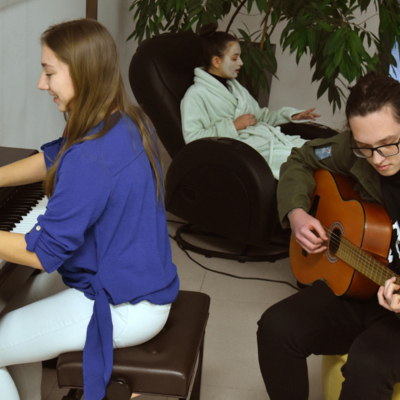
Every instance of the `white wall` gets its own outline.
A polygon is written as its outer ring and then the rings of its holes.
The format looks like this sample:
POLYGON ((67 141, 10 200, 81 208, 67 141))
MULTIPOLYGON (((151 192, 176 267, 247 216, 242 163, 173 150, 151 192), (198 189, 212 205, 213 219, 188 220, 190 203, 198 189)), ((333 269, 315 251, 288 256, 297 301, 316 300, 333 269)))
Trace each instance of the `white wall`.
MULTIPOLYGON (((85 17, 86 5, 85 0, 20 0, 10 5, 6 5, 3 0, 0 10, 0 146, 31 148, 38 149, 41 144, 59 137, 62 133, 64 125, 63 114, 58 111, 56 106, 48 94, 37 89, 37 82, 41 73, 40 56, 40 44, 39 39, 42 32, 49 26, 63 21, 85 17)), ((98 18, 110 31, 114 37, 120 49, 124 80, 128 88, 128 93, 131 93, 128 81, 128 68, 130 59, 138 45, 133 41, 125 42, 132 29, 131 13, 128 13, 129 3, 125 0, 99 0, 98 18)))
POLYGON ((59 137, 63 128, 63 115, 56 108, 51 98, 46 92, 42 92, 37 89, 37 82, 41 72, 39 39, 42 32, 50 25, 65 20, 83 17, 85 13, 85 2, 78 0, 67 1, 61 0, 25 0, 1 9, 0 11, 0 145, 4 146, 30 148, 38 148, 42 143, 59 137))
POLYGON ((128 11, 132 2, 125 0, 98 0, 99 7, 98 14, 98 20, 106 26, 113 36, 117 43, 119 50, 121 62, 122 73, 128 94, 130 95, 132 101, 136 102, 130 88, 128 77, 128 72, 129 66, 132 56, 135 52, 138 44, 133 40, 127 42, 126 40, 133 30, 133 13, 128 11))
POLYGON ((12 4, 14 4, 18 2, 19 1, 23 1, 21 0, 0 0, 0 8, 3 8, 12 4))

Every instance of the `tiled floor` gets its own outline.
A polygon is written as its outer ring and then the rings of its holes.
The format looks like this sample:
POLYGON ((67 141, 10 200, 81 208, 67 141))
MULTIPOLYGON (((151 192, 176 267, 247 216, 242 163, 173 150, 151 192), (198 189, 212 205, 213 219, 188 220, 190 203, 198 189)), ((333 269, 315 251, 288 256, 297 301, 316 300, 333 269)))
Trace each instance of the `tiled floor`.
MULTIPOLYGON (((184 252, 171 240, 173 259, 178 268, 181 281, 181 289, 199 291, 206 293, 211 296, 211 309, 206 334, 201 395, 202 400, 269 400, 259 370, 257 358, 256 337, 257 322, 263 311, 271 305, 295 292, 291 287, 282 284, 251 280, 242 280, 217 274, 203 269, 190 260, 184 252)), ((241 276, 285 280, 295 284, 295 280, 291 272, 288 258, 274 263, 261 262, 253 263, 244 263, 213 258, 209 258, 191 253, 196 260, 209 268, 241 276)), ((322 400, 321 377, 321 357, 310 357, 309 362, 310 388, 310 400, 322 400)), ((42 400, 60 400, 67 391, 58 389, 54 370, 44 370, 42 400)), ((160 397, 139 396, 140 400, 168 400, 160 397)), ((170 233, 174 235, 177 224, 169 222, 170 233)), ((170 219, 177 220, 172 215, 170 219)))

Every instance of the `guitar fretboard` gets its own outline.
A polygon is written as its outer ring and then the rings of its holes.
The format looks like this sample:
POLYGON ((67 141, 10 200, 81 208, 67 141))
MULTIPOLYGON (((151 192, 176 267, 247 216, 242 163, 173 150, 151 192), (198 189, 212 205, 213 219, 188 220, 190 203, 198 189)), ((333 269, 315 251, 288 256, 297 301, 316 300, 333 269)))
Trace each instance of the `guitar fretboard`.
POLYGON ((349 240, 342 236, 340 239, 340 244, 335 254, 337 256, 352 267, 379 285, 384 286, 387 280, 393 277, 397 279, 396 283, 400 285, 400 276, 381 263, 349 241, 349 240))

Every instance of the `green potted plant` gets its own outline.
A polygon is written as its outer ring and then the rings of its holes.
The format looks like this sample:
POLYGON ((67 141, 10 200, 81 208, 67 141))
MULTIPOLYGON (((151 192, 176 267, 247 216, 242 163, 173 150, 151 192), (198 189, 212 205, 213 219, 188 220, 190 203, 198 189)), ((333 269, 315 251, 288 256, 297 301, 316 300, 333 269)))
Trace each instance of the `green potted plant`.
POLYGON ((345 96, 339 83, 352 82, 369 70, 388 71, 389 65, 397 65, 391 53, 391 49, 400 38, 400 3, 396 0, 226 0, 135 0, 130 7, 135 27, 128 39, 135 38, 140 43, 143 39, 166 32, 176 32, 191 29, 197 32, 204 23, 222 21, 233 11, 226 30, 236 35, 241 43, 244 74, 240 78, 243 82, 250 77, 253 87, 260 87, 265 91, 268 87, 265 69, 276 76, 278 64, 269 38, 278 24, 286 24, 281 34, 280 44, 284 49, 289 48, 291 53, 296 53, 297 64, 305 53, 311 56, 310 67, 315 69, 311 80, 320 82, 317 94, 318 99, 328 90, 328 98, 333 107, 333 111, 340 107, 345 96), (235 19, 239 12, 247 11, 248 15, 256 10, 263 16, 260 28, 252 32, 246 27, 235 27, 235 19), (364 13, 370 5, 375 7, 376 15, 379 19, 379 32, 377 36, 367 28, 367 19, 356 23, 355 13, 364 13), (372 57, 364 46, 376 46, 376 52, 372 57))

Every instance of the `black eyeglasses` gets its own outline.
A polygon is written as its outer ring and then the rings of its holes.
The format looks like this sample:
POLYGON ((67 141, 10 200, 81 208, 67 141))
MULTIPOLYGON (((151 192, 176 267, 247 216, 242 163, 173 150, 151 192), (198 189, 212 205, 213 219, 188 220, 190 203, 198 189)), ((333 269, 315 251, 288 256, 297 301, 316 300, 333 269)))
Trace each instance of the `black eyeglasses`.
POLYGON ((350 149, 353 150, 354 154, 358 157, 363 158, 370 158, 373 156, 373 152, 376 151, 380 155, 386 157, 388 157, 396 155, 399 153, 399 148, 400 140, 396 143, 385 145, 380 146, 372 148, 370 147, 354 147, 350 146, 350 149))

